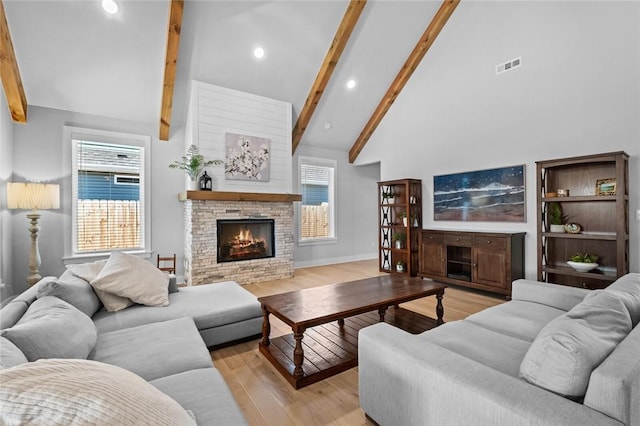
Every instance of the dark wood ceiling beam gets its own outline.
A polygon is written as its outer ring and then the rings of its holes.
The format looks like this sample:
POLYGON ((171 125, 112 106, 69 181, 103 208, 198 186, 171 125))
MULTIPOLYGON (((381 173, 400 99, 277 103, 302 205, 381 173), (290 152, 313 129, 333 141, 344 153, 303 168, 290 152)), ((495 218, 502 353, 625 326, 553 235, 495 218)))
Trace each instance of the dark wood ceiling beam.
POLYGON ((170 127, 177 63, 184 4, 184 0, 171 0, 169 15, 167 37, 167 43, 162 97, 160 117, 160 123, 159 140, 168 141, 170 134, 170 127))
POLYGON ((349 155, 349 162, 353 163, 370 138, 373 133, 423 58, 458 5, 461 0, 445 0, 437 11, 424 33, 398 73, 362 131, 350 150, 349 155))
POLYGON ((366 3, 366 0, 351 0, 347 8, 329 49, 325 56, 324 60, 313 84, 303 107, 298 117, 292 133, 292 155, 294 154, 309 123, 315 110, 336 66, 366 3))
POLYGON ((0 76, 8 106, 12 119, 16 122, 23 123, 27 123, 27 102, 10 34, 2 0, 0 0, 0 76))

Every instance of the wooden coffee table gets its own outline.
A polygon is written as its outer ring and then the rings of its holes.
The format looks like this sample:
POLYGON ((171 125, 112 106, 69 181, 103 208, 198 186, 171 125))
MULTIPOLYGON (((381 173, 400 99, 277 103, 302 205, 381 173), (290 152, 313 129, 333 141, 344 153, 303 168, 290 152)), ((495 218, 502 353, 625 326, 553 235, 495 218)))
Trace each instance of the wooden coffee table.
POLYGON ((260 351, 296 389, 303 387, 351 368, 357 365, 357 334, 359 329, 383 321, 412 327, 415 333, 427 330, 443 323, 443 310, 442 300, 446 286, 441 284, 412 277, 397 275, 387 275, 365 279, 289 292, 259 298, 263 313, 262 339, 258 346, 260 351), (435 294, 437 299, 436 320, 399 308, 398 304, 435 294), (292 334, 270 339, 270 313, 292 327, 292 334), (396 307, 387 314, 387 309, 392 306, 396 307))

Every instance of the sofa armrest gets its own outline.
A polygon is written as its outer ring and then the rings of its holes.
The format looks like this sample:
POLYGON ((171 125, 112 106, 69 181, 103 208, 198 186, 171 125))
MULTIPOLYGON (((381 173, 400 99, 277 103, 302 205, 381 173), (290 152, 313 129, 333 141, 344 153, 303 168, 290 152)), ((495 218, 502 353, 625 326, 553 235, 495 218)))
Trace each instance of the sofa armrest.
POLYGON ((359 386, 360 404, 365 413, 381 425, 401 424, 406 425, 460 425, 464 424, 509 425, 570 425, 583 426, 588 424, 609 425, 621 425, 621 423, 594 410, 502 373, 384 323, 380 323, 361 330, 359 334, 359 386))
POLYGON ((550 306, 566 311, 568 311, 583 300, 585 296, 591 292, 592 290, 531 280, 520 279, 512 282, 512 299, 538 303, 550 306))

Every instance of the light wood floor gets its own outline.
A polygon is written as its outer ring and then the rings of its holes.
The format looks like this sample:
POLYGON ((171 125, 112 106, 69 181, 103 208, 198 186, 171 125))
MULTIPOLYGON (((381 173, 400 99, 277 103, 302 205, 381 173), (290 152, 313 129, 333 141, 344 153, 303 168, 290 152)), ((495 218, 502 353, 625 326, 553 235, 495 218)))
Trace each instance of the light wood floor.
MULTIPOLYGON (((358 396, 358 369, 354 368, 332 377, 296 391, 258 351, 258 339, 252 341, 213 351, 212 356, 215 365, 224 377, 250 425, 306 425, 372 425, 359 407, 358 396)), ((378 270, 377 259, 326 266, 297 269, 294 278, 247 285, 243 286, 258 297, 289 291, 383 275, 378 270)), ((504 297, 453 287, 448 287, 443 300, 445 312, 445 322, 461 319, 471 314, 504 302, 504 297)), ((435 317, 435 297, 427 297, 401 306, 431 317, 435 317)), ((272 337, 291 332, 285 324, 272 317, 272 337)))

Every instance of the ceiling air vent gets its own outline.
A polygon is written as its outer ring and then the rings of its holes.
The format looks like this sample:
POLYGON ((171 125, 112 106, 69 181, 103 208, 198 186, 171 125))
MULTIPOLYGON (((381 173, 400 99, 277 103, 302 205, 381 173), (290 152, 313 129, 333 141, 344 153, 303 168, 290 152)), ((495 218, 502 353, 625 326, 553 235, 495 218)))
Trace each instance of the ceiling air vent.
POLYGON ((521 56, 517 58, 513 59, 505 63, 500 64, 496 66, 496 74, 500 74, 518 67, 521 66, 521 61, 522 63, 521 56))

